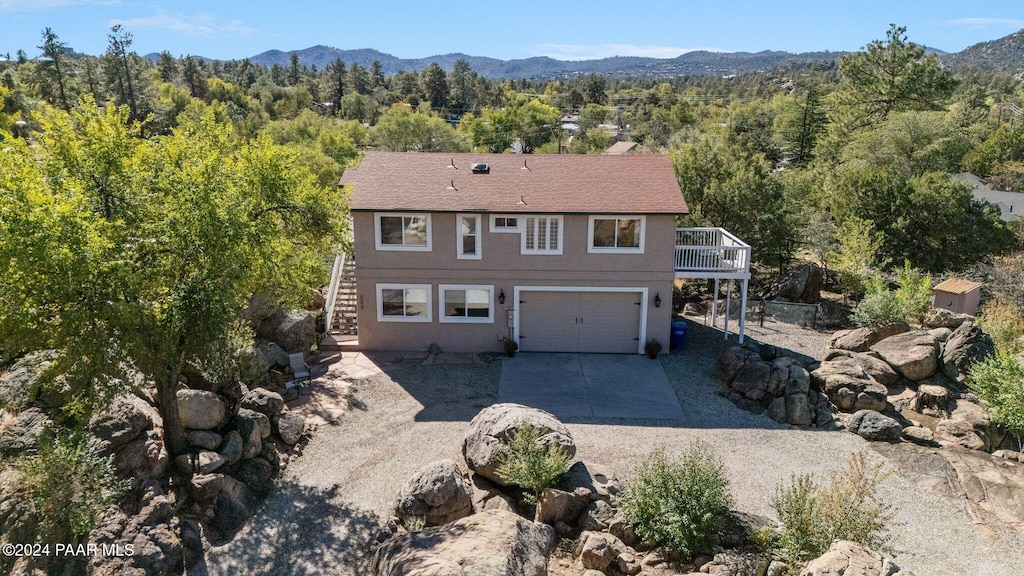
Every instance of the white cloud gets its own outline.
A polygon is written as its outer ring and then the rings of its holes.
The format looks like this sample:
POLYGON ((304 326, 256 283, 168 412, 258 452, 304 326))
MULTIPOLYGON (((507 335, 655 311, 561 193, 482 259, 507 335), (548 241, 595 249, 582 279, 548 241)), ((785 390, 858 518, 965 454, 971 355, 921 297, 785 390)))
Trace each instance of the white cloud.
POLYGON ((120 0, 0 0, 0 12, 35 11, 45 11, 50 9, 80 5, 120 6, 120 0))
POLYGON ((705 47, 692 47, 688 48, 665 46, 622 44, 603 44, 587 45, 565 44, 539 44, 527 49, 536 56, 544 56, 564 60, 581 60, 598 59, 616 56, 632 56, 658 58, 674 58, 688 52, 703 50, 723 53, 722 49, 705 47))
POLYGON ((217 33, 248 35, 259 31, 257 29, 247 26, 240 20, 235 20, 225 24, 218 22, 216 17, 207 13, 201 13, 194 16, 161 14, 148 17, 128 19, 117 19, 109 21, 111 26, 119 24, 130 30, 149 29, 162 29, 177 32, 187 36, 209 37, 217 33))
POLYGON ((990 27, 997 27, 1017 29, 1024 28, 1024 20, 1001 18, 992 18, 975 17, 971 18, 963 18, 947 20, 945 24, 978 30, 990 27))

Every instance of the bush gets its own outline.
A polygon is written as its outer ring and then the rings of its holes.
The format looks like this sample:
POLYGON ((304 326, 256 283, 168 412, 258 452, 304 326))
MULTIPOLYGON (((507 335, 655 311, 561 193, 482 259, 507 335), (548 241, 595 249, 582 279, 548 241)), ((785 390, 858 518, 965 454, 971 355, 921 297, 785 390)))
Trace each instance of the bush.
POLYGON ((787 550, 792 566, 826 552, 834 539, 850 540, 876 550, 891 551, 887 526, 894 517, 890 507, 882 502, 876 494, 877 486, 888 477, 881 464, 868 465, 865 451, 853 455, 845 469, 832 475, 827 483, 819 483, 813 475, 806 474, 794 477, 788 486, 778 488, 772 503, 782 525, 780 544, 787 550))
POLYGON ((671 550, 689 557, 708 549, 711 536, 720 528, 733 501, 729 491, 729 483, 721 460, 704 444, 698 441, 677 457, 670 457, 662 449, 653 453, 635 469, 634 476, 623 492, 620 508, 625 518, 631 522, 638 536, 664 545, 671 550))
POLYGON ((920 323, 931 304, 931 276, 917 272, 910 268, 909 262, 906 262, 904 268, 896 274, 898 287, 895 291, 889 291, 881 277, 874 277, 866 283, 866 295, 854 311, 854 321, 861 326, 874 326, 897 321, 904 321, 920 323))
POLYGON ((1005 427, 1019 439, 1024 437, 1024 365, 1007 350, 997 350, 996 355, 975 364, 968 371, 968 386, 980 398, 986 402, 988 415, 993 421, 1005 427))
POLYGON ((497 474, 506 482, 517 485, 529 491, 535 499, 543 490, 553 486, 558 477, 568 470, 572 458, 557 444, 544 444, 539 441, 543 435, 543 431, 531 425, 523 423, 511 436, 506 446, 507 450, 500 456, 497 474))
POLYGON ((118 481, 111 462, 112 457, 101 457, 79 434, 65 434, 41 445, 37 455, 19 460, 18 467, 25 475, 25 485, 40 520, 38 533, 43 535, 46 542, 78 542, 94 528, 101 512, 116 501, 126 490, 126 484, 118 481))
POLYGON ((982 330, 991 336, 998 349, 1013 353, 1017 352, 1022 348, 1018 339, 1024 336, 1024 312, 1019 308, 1011 303, 994 300, 983 306, 978 317, 978 323, 982 330))

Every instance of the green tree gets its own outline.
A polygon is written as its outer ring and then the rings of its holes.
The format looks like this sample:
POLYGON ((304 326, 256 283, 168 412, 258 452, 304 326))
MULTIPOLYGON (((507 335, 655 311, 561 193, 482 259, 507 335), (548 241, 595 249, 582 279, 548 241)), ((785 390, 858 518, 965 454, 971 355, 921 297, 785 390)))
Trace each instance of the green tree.
POLYGON ((437 116, 410 111, 407 107, 399 105, 392 108, 382 114, 373 129, 373 141, 384 149, 392 151, 453 152, 469 151, 469 142, 465 135, 456 131, 452 126, 437 116))
POLYGON ((287 81, 289 86, 297 86, 301 77, 301 71, 302 69, 299 63, 299 58, 297 53, 294 51, 290 53, 289 60, 289 65, 287 73, 287 81))
POLYGON ((782 121, 782 136, 788 148, 788 156, 793 164, 800 166, 808 164, 814 157, 814 150, 818 139, 826 129, 827 115, 822 103, 817 83, 812 82, 808 86, 802 98, 794 99, 788 106, 782 121))
POLYGON ((168 83, 173 83, 177 77, 178 71, 176 61, 169 51, 164 50, 159 55, 156 63, 156 67, 161 80, 168 83))
POLYGON ((985 401, 988 414, 993 421, 1007 428, 1019 441, 1024 438, 1024 364, 1008 351, 998 349, 996 355, 975 364, 969 369, 968 385, 970 389, 985 401))
POLYGON ((104 68, 111 91, 115 94, 117 104, 129 106, 131 120, 142 120, 144 115, 140 100, 141 81, 139 77, 139 65, 136 54, 130 50, 133 41, 132 34, 123 28, 121 24, 115 24, 108 35, 108 46, 104 59, 104 68))
POLYGON ((884 240, 881 234, 876 231, 871 223, 853 215, 836 228, 834 248, 828 256, 832 268, 840 273, 840 285, 846 294, 860 295, 864 293, 869 279, 877 274, 879 269, 887 266, 887 261, 879 261, 879 256, 884 240))
POLYGON ((477 103, 476 84, 477 76, 466 59, 460 58, 454 63, 453 68, 449 76, 449 84, 451 91, 450 99, 453 110, 460 114, 464 114, 472 110, 476 109, 477 103))
POLYGON ((42 46, 38 46, 48 60, 41 63, 39 69, 45 77, 43 96, 51 103, 65 110, 70 110, 72 103, 68 86, 69 64, 66 59, 67 44, 61 41, 58 36, 51 28, 47 27, 42 34, 42 46))
POLYGON ((936 55, 926 55, 924 47, 907 40, 906 28, 892 24, 886 33, 886 39, 872 41, 862 51, 845 55, 840 59, 841 84, 837 95, 843 123, 850 129, 857 129, 885 119, 892 112, 906 110, 938 110, 944 106, 957 86, 957 82, 951 72, 943 68, 936 55))
POLYGON ((429 103, 434 110, 438 111, 447 108, 449 101, 449 87, 445 71, 435 62, 426 68, 422 74, 422 78, 423 90, 429 103))
POLYGON ((208 87, 207 80, 202 63, 198 58, 191 56, 187 56, 183 61, 182 72, 182 79, 191 96, 195 98, 205 98, 208 91, 208 87))
POLYGON ((327 100, 332 104, 334 114, 341 115, 341 101, 345 94, 345 87, 346 67, 344 61, 339 57, 326 67, 322 76, 325 84, 325 92, 327 100))

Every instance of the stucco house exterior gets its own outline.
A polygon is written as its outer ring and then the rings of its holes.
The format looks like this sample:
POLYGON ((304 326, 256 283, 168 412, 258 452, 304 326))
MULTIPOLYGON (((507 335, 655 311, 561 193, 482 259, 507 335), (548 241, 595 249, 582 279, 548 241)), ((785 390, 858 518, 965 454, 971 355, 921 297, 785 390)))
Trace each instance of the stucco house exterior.
POLYGON ((359 166, 344 173, 342 184, 348 188, 356 266, 353 303, 358 325, 359 349, 424 350, 434 343, 451 352, 499 351, 504 337, 516 341, 522 351, 642 353, 648 339, 656 339, 668 350, 673 282, 678 276, 741 279, 745 297, 750 249, 721 229, 677 229, 676 218, 689 213, 667 156, 505 155, 367 152, 359 166), (680 250, 681 238, 692 248, 680 250))

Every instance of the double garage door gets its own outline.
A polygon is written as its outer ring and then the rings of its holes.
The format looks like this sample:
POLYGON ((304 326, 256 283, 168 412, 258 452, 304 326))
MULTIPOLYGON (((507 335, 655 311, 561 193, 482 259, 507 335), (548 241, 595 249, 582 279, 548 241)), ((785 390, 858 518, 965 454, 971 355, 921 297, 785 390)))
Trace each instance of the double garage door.
POLYGON ((640 292, 533 291, 524 291, 520 293, 519 313, 520 320, 519 341, 521 351, 555 352, 637 353, 639 348, 639 336, 642 308, 642 298, 640 292))

